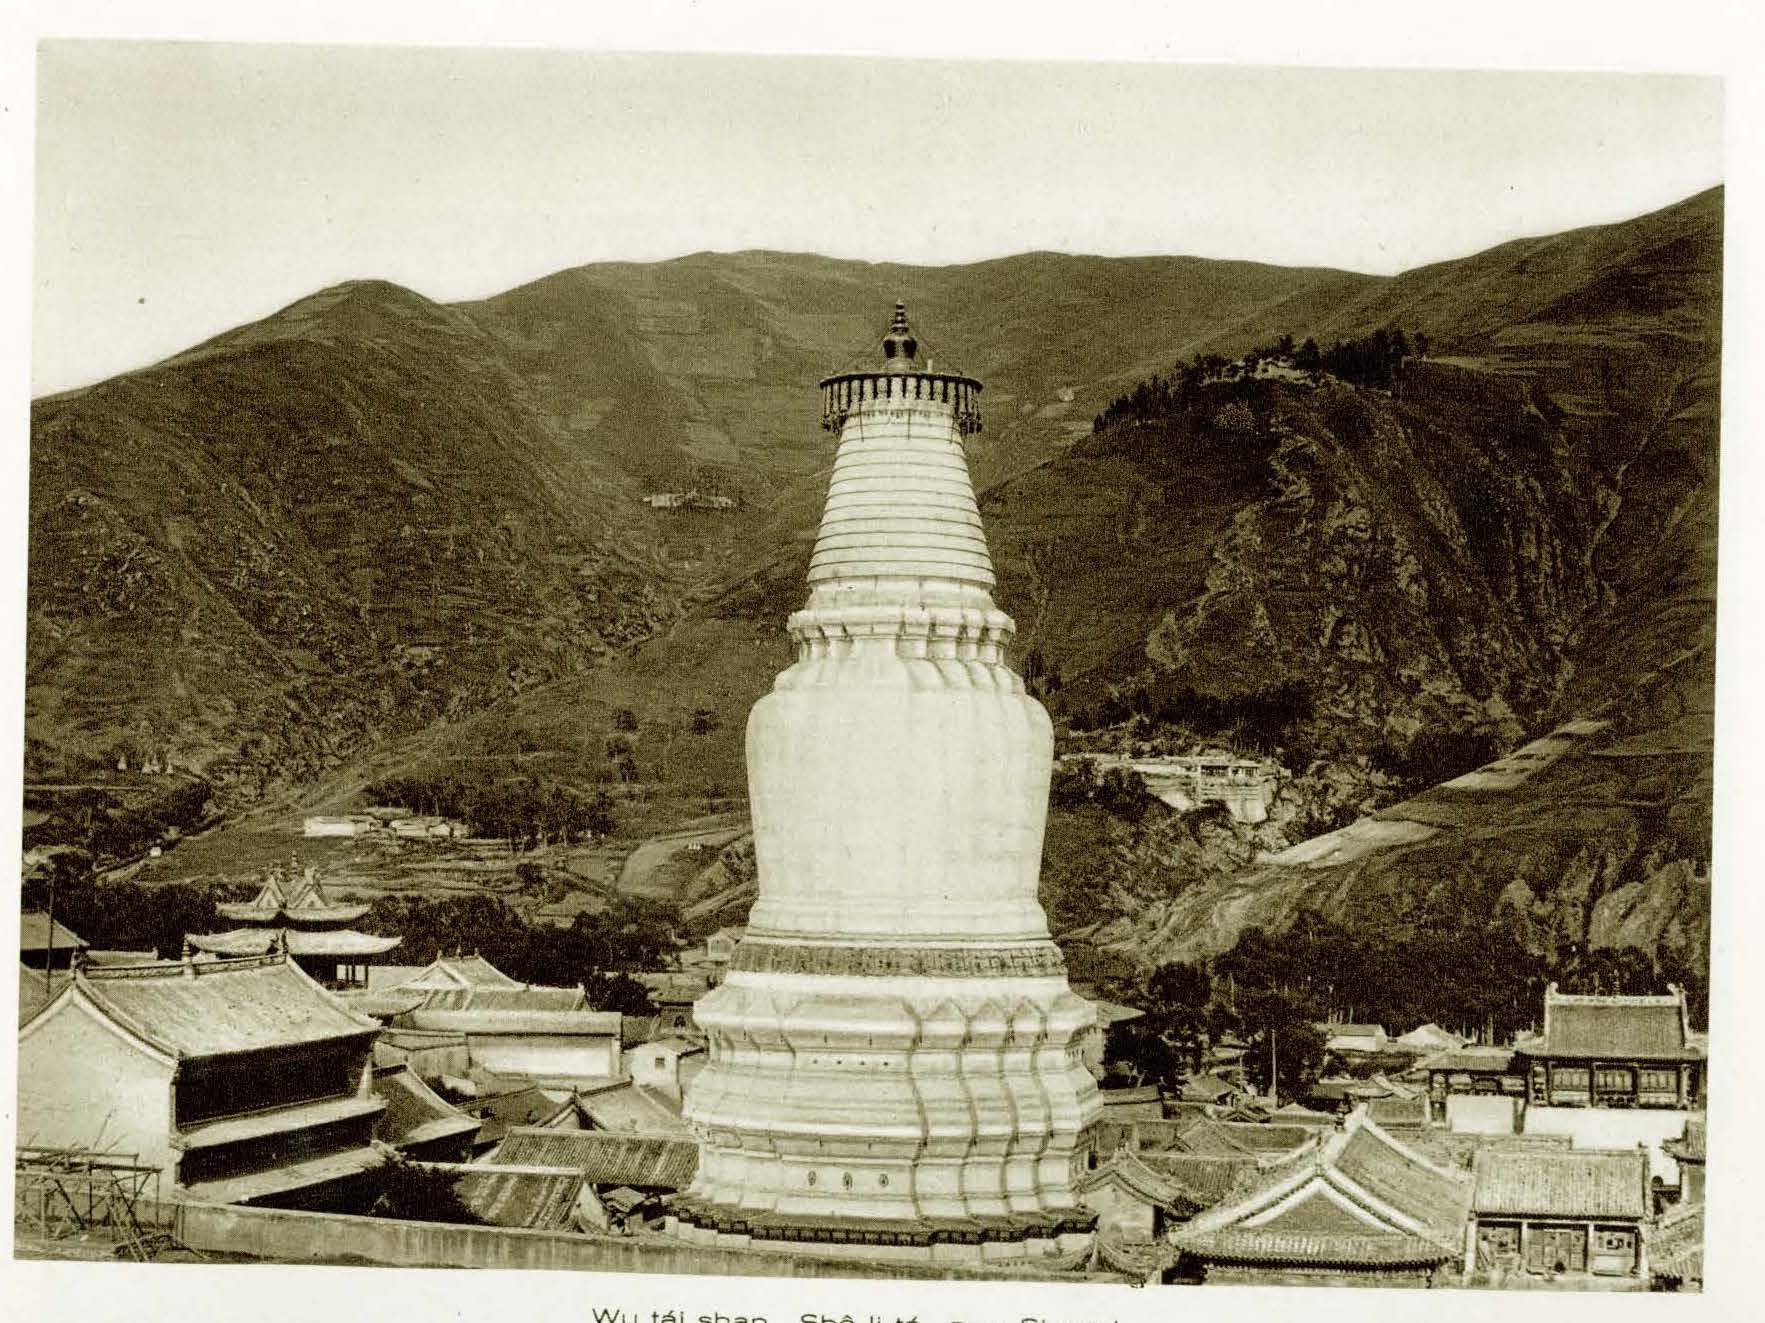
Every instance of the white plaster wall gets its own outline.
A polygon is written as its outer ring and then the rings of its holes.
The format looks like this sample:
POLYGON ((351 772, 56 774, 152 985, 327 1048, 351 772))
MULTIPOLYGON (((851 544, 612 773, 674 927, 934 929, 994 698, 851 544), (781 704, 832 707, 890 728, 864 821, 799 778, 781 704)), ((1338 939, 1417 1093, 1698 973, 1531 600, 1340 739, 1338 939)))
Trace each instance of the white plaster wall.
POLYGON ((497 1073, 534 1076, 568 1076, 590 1078, 610 1078, 620 1074, 618 1040, 600 1038, 505 1034, 489 1035, 468 1034, 468 1051, 472 1064, 497 1073))
POLYGON ((170 1145, 172 1065, 129 1043, 75 998, 69 998, 28 1026, 18 1045, 18 1144, 25 1145, 104 1148, 120 1154, 138 1154, 141 1164, 163 1168, 166 1191, 174 1178, 175 1155, 170 1145))
POLYGON ((1642 1144, 1649 1151, 1651 1176, 1660 1176, 1665 1185, 1679 1184, 1679 1163, 1660 1149, 1663 1141, 1683 1136, 1686 1120, 1694 1113, 1676 1110, 1583 1108, 1530 1106, 1526 1109, 1523 1124, 1524 1134, 1570 1135, 1573 1147, 1593 1149, 1632 1149, 1642 1144))

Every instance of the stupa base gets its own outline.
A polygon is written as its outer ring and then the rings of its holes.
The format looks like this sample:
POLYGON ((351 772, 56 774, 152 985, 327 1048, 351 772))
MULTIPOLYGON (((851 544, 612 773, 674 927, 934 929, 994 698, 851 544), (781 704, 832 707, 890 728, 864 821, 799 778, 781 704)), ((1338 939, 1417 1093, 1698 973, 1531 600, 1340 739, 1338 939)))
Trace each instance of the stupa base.
POLYGON ((906 1221, 870 1218, 804 1217, 729 1209, 685 1197, 677 1199, 665 1224, 666 1233, 691 1244, 782 1253, 798 1253, 819 1258, 838 1257, 881 1263, 953 1264, 957 1263, 1016 1264, 1052 1269, 1072 1266, 1088 1258, 1094 1242, 1095 1215, 1080 1208, 1061 1215, 1020 1215, 985 1218, 906 1221))

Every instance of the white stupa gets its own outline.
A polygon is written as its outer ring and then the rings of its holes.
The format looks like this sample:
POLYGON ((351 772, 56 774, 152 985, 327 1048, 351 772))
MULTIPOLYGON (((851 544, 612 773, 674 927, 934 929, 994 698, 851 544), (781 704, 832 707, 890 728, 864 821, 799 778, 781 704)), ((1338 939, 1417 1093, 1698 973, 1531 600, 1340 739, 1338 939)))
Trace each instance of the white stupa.
POLYGON ((746 732, 759 894, 727 977, 694 1008, 711 1056, 684 1102, 701 1147, 697 1178, 679 1204, 674 1231, 693 1240, 900 1258, 1036 1258, 1070 1254, 1088 1245, 1091 1221, 1074 1194, 1100 1099, 1079 1053, 1094 1009, 1071 991, 1036 895, 1053 749, 1050 720, 1003 658, 1015 626, 991 601, 994 576, 961 444, 979 425, 977 380, 921 368, 903 305, 897 305, 880 366, 824 380, 824 425, 840 437, 829 493, 809 571, 810 601, 788 621, 798 658, 753 710, 746 732))

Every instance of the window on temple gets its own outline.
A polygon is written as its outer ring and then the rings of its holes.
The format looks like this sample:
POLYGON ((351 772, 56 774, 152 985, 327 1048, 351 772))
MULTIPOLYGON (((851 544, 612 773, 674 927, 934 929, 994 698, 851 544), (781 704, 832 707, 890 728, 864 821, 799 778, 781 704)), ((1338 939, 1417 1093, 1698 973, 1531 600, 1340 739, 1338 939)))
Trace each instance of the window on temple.
POLYGON ((1653 1093, 1678 1093, 1678 1071, 1671 1069, 1642 1069, 1639 1078, 1639 1087, 1641 1091, 1653 1093))
POLYGON ((1570 1067, 1564 1066, 1553 1069, 1551 1076, 1551 1086, 1558 1089, 1585 1090, 1589 1088, 1589 1070, 1584 1067, 1570 1067))

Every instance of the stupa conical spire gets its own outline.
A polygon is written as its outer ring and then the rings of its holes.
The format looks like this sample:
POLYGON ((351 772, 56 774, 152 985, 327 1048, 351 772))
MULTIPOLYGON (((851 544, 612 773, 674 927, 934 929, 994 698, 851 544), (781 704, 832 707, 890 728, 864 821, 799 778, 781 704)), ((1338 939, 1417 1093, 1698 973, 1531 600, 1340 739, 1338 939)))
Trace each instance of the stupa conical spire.
MULTIPOLYGON (((889 408, 844 409, 839 447, 808 577, 812 588, 842 584, 861 589, 880 579, 931 579, 991 589, 994 576, 958 429, 952 428, 952 393, 971 401, 981 388, 969 378, 923 373, 912 365, 918 344, 908 325, 904 303, 897 303, 894 320, 883 341, 882 373, 852 372, 822 383, 828 395, 858 395, 858 403, 882 402, 889 408)), ((916 589, 897 586, 895 595, 905 601, 937 592, 937 584, 916 589)), ((978 419, 969 403, 970 424, 978 428, 978 419)))

